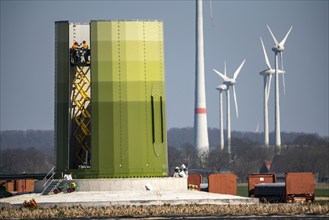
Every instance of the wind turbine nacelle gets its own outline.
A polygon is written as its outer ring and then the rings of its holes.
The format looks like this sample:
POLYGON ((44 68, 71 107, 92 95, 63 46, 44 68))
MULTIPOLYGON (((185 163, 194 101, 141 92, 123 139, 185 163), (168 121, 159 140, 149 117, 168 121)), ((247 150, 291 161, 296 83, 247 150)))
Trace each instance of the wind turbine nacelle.
POLYGON ((227 90, 227 85, 223 84, 219 85, 215 88, 220 92, 227 90))
MULTIPOLYGON (((267 76, 275 74, 275 69, 267 69, 262 71, 259 73, 259 74, 263 76, 267 76)), ((285 74, 285 71, 281 70, 278 70, 278 74, 285 74)))
POLYGON ((276 53, 280 53, 284 51, 285 49, 285 47, 279 44, 280 45, 276 45, 278 46, 272 48, 272 52, 273 51, 276 53))
POLYGON ((264 70, 259 73, 259 74, 266 77, 267 76, 271 75, 271 74, 275 73, 275 70, 271 69, 266 69, 264 70))
POLYGON ((222 82, 226 85, 227 85, 227 87, 234 85, 236 82, 234 79, 231 79, 227 81, 222 82))

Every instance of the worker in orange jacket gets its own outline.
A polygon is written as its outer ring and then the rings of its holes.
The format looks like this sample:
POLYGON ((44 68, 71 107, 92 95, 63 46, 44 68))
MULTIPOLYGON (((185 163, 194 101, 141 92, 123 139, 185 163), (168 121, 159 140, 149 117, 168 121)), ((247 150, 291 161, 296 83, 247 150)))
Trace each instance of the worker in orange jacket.
POLYGON ((76 51, 79 47, 78 43, 76 42, 75 41, 73 45, 72 45, 71 49, 76 51))
POLYGON ((77 51, 79 48, 79 46, 77 42, 74 42, 70 49, 71 57, 71 62, 72 64, 76 63, 78 59, 77 55, 77 51))

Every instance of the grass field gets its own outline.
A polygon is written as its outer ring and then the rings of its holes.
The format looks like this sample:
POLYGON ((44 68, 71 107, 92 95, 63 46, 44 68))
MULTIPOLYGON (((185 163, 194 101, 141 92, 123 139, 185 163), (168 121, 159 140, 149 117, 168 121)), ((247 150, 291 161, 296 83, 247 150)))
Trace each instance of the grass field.
MULTIPOLYGON (((329 197, 329 183, 319 183, 315 185, 315 197, 329 197)), ((240 196, 248 197, 248 184, 246 183, 241 183, 243 184, 238 184, 237 189, 237 194, 240 196)))
POLYGON ((237 189, 237 195, 245 197, 248 197, 248 184, 238 184, 237 189))

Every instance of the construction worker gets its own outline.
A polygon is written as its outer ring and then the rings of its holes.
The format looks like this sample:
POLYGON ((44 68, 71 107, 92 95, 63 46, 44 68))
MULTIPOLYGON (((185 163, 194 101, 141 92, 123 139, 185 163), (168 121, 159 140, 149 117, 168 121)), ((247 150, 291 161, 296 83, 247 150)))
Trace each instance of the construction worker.
POLYGON ((76 51, 79 47, 78 43, 76 42, 75 41, 73 45, 72 45, 71 49, 76 51))
POLYGON ((72 45, 70 50, 71 54, 71 62, 72 64, 76 63, 78 59, 77 55, 77 51, 79 48, 79 46, 77 42, 74 42, 73 45, 72 45))
POLYGON ((85 49, 84 54, 84 58, 86 63, 89 64, 90 62, 88 58, 90 56, 90 52, 89 47, 85 40, 84 40, 82 44, 82 47, 81 47, 84 51, 85 49))
POLYGON ((82 44, 82 48, 86 50, 90 49, 89 48, 89 47, 85 40, 84 40, 82 44))

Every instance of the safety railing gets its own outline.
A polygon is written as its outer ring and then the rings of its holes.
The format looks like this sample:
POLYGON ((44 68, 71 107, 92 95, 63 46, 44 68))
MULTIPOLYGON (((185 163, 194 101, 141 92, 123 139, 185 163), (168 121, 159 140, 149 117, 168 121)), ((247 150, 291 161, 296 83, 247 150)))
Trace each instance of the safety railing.
POLYGON ((55 170, 55 165, 46 175, 43 179, 45 182, 43 185, 43 188, 42 195, 44 192, 52 182, 53 178, 54 180, 55 170))

